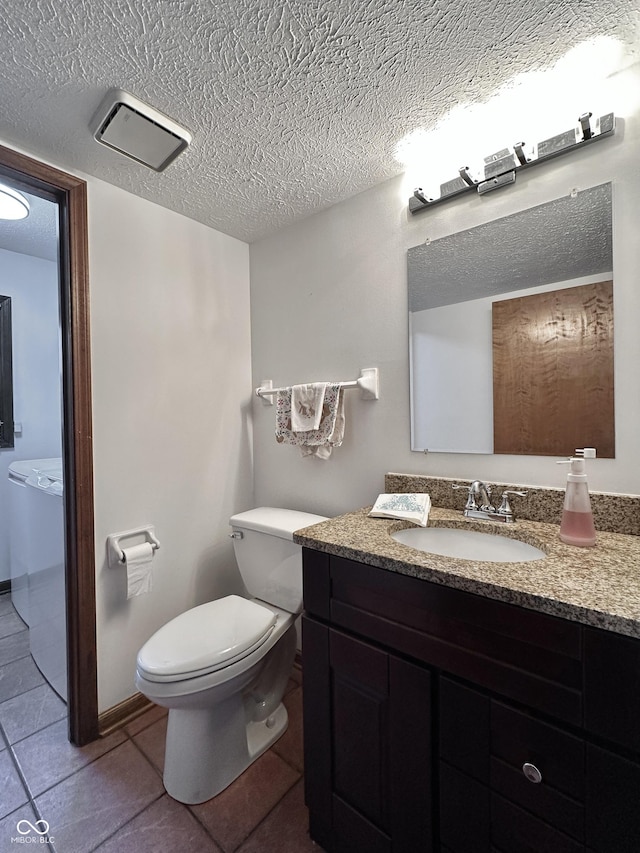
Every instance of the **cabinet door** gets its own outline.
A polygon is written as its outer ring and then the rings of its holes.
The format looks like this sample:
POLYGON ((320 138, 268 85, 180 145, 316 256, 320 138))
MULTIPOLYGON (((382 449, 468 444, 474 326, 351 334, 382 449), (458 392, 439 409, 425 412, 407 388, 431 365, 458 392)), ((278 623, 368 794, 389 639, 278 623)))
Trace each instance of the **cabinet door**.
POLYGON ((389 834, 391 801, 389 781, 390 759, 389 656, 376 648, 334 630, 329 631, 333 738, 332 753, 334 792, 345 802, 383 831, 389 834))
POLYGON ((431 694, 429 673, 379 649, 305 617, 303 624, 305 727, 305 770, 307 802, 310 810, 310 833, 330 853, 353 853, 358 850, 374 853, 430 853, 433 849, 431 809, 431 694))
POLYGON ((637 853, 640 849, 640 765, 590 744, 587 749, 587 847, 595 853, 637 853))
POLYGON ((390 786, 392 806, 391 817, 391 831, 394 853, 430 853, 434 849, 432 808, 433 800, 433 763, 432 680, 430 671, 389 655, 390 693, 389 734, 390 752, 390 786))
POLYGON ((592 628, 584 628, 585 685, 585 727, 588 731, 624 747, 640 752, 640 667, 640 643, 638 639, 592 628))
MULTIPOLYGON (((393 853, 427 853, 432 850, 431 787, 431 692, 429 672, 338 631, 330 630, 330 664, 332 679, 333 766, 335 795, 388 835, 393 853)), ((353 853, 354 845, 345 844, 344 849, 353 853)))
POLYGON ((304 776, 305 800, 309 810, 309 830, 311 838, 327 851, 332 851, 332 778, 331 755, 331 701, 330 696, 331 682, 329 664, 329 628, 303 615, 302 620, 303 667, 304 686, 303 693, 303 727, 305 772, 304 776))

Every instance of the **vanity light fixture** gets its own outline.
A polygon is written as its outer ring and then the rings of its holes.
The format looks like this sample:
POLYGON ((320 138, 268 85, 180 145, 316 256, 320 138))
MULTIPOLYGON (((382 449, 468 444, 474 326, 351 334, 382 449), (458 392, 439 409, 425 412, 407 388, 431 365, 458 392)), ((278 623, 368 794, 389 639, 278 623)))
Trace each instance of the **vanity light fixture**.
POLYGON ((27 199, 20 193, 0 183, 0 219, 5 220, 19 220, 24 219, 29 215, 30 209, 27 199))
POLYGON ((615 118, 613 113, 608 113, 595 120, 595 126, 591 125, 592 112, 587 112, 578 117, 579 126, 537 143, 530 151, 525 152, 525 142, 519 142, 484 158, 484 175, 477 179, 472 176, 468 166, 461 167, 457 178, 441 184, 439 198, 429 198, 420 187, 415 189, 413 195, 409 200, 409 211, 414 214, 461 194, 474 190, 483 195, 495 189, 515 183, 517 171, 577 149, 584 145, 615 134, 615 118))

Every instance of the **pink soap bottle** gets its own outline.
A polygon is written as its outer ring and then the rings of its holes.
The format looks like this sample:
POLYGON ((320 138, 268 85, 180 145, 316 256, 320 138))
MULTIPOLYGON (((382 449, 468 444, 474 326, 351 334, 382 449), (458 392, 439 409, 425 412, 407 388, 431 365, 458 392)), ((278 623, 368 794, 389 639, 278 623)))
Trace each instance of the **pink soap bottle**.
POLYGON ((594 448, 585 448, 575 450, 576 455, 565 462, 561 462, 557 464, 570 464, 571 468, 567 478, 567 484, 559 536, 562 541, 570 545, 586 547, 595 545, 596 537, 585 469, 585 458, 596 458, 596 452, 594 448))

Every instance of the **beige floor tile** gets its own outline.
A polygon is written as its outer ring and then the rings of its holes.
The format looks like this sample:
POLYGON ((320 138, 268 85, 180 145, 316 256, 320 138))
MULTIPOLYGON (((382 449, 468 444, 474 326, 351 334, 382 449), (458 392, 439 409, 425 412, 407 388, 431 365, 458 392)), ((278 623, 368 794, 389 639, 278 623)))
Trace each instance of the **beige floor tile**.
POLYGON ((28 802, 28 797, 9 751, 5 749, 4 751, 0 752, 0 818, 4 818, 21 806, 28 802))
POLYGON ((298 773, 270 750, 249 767, 232 785, 208 802, 192 807, 193 811, 202 822, 225 853, 233 853, 300 777, 298 773))
POLYGON ((164 768, 164 762, 165 746, 168 717, 165 715, 150 726, 146 728, 132 739, 159 771, 162 775, 164 768))
POLYGON ((39 843, 40 831, 45 828, 43 824, 37 824, 37 818, 31 805, 27 802, 16 810, 0 820, 0 851, 7 851, 23 850, 33 848, 49 852, 46 844, 39 843), (31 842, 22 841, 28 837, 39 839, 31 842), (35 829, 22 822, 27 820, 35 829))
POLYGON ((3 615, 0 615, 0 638, 9 636, 25 630, 26 625, 12 608, 7 608, 3 615))
POLYGON ((5 664, 25 657, 30 654, 29 632, 26 629, 0 639, 0 666, 5 664))
POLYGON ((33 797, 35 797, 126 740, 125 733, 118 731, 107 737, 99 739, 83 747, 78 747, 70 743, 67 736, 67 720, 62 720, 37 732, 14 745, 14 751, 33 797))
POLYGON ((2 593, 0 596, 0 617, 1 617, 10 613, 14 613, 16 612, 11 601, 11 597, 9 593, 2 593))
POLYGON ((156 771, 129 740, 83 768, 37 798, 36 803, 42 817, 49 821, 51 834, 55 837, 55 846, 58 853, 89 853, 163 794, 163 787, 156 771))
POLYGON ((180 851, 199 853, 220 853, 220 849, 186 807, 165 795, 151 805, 113 836, 98 847, 96 853, 176 853, 180 851))
POLYGON ((65 704, 51 688, 45 683, 25 693, 19 695, 0 704, 0 721, 10 743, 15 743, 49 725, 67 717, 67 708, 65 704))
POLYGON ((322 848, 312 842, 308 834, 308 817, 304 799, 304 787, 302 779, 284 798, 259 826, 246 842, 239 848, 238 853, 322 853, 322 848))
POLYGON ((0 703, 4 702, 45 683, 45 680, 30 656, 19 660, 8 663, 0 667, 0 703))

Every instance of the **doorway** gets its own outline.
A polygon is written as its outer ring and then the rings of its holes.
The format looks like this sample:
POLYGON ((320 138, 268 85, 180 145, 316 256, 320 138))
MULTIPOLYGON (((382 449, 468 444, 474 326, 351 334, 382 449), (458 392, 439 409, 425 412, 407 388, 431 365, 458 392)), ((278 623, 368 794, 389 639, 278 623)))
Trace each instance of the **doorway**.
POLYGON ((84 181, 0 145, 0 180, 11 187, 54 202, 58 205, 59 253, 59 290, 61 329, 63 456, 65 536, 65 597, 66 601, 68 722, 70 742, 80 746, 98 738, 94 522, 88 260, 87 195, 84 181))

